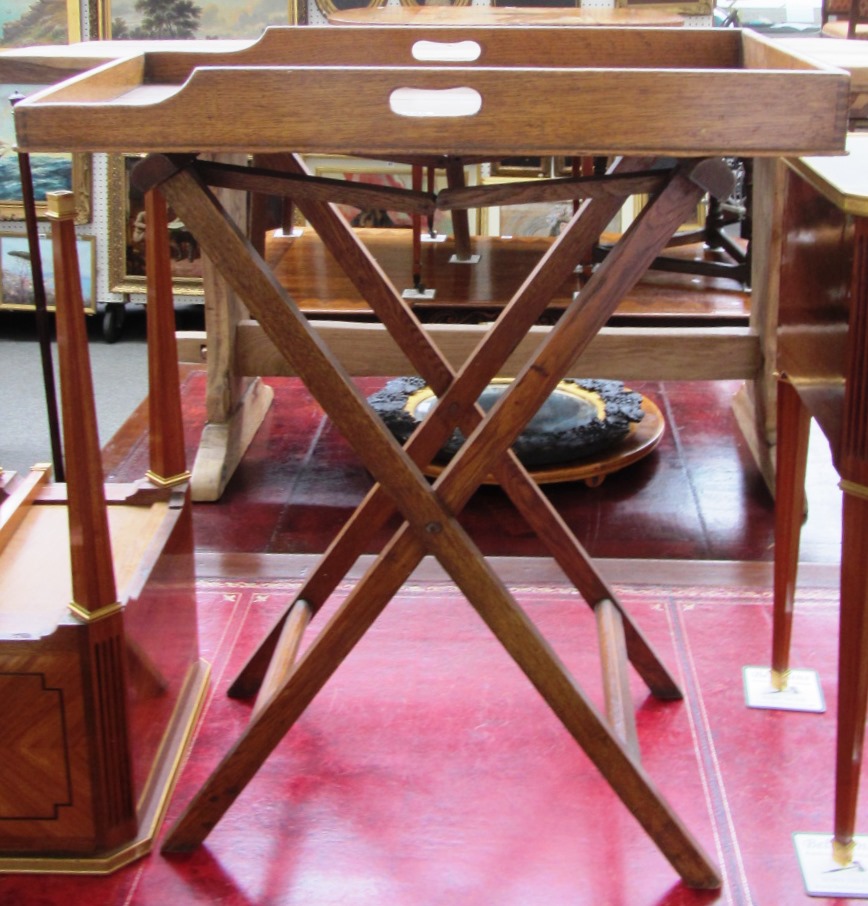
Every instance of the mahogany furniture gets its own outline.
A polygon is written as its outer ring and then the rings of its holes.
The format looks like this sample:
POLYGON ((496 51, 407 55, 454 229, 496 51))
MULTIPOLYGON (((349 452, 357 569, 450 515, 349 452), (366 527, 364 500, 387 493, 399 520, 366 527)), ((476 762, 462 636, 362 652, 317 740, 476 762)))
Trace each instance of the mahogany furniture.
POLYGON ((147 852, 162 818, 185 744, 194 725, 207 683, 208 667, 199 658, 192 564, 193 548, 181 433, 176 358, 171 323, 156 300, 151 315, 151 418, 158 431, 151 444, 151 473, 136 485, 103 485, 76 249, 74 197, 69 191, 50 196, 57 302, 56 317, 67 484, 48 484, 46 466, 5 485, 7 496, 0 503, 0 684, 4 696, 0 732, 0 871, 107 872, 147 852))
POLYGON ((843 495, 843 521, 838 693, 838 735, 834 839, 835 857, 846 865, 851 860, 868 696, 868 571, 865 567, 865 552, 868 547, 868 134, 850 134, 847 158, 805 158, 787 161, 782 197, 782 243, 777 363, 780 375, 778 395, 777 486, 774 625, 772 659, 773 684, 782 689, 787 683, 801 522, 805 504, 804 485, 810 419, 815 418, 830 444, 843 495))
MULTIPOLYGON (((751 334, 758 339, 757 358, 760 364, 758 370, 745 383, 734 400, 734 411, 741 431, 772 492, 775 487, 777 321, 779 301, 779 288, 782 185, 786 167, 781 160, 756 158, 753 162, 752 238, 751 242, 752 270, 750 313, 751 334)), ((851 75, 847 103, 848 127, 850 131, 864 130, 868 124, 868 43, 833 41, 820 38, 780 38, 774 42, 783 52, 792 53, 821 65, 844 69, 851 75)))
MULTIPOLYGON (((136 171, 139 186, 160 191, 336 424, 378 482, 332 544, 288 611, 265 639, 233 685, 233 695, 259 694, 250 724, 203 786, 166 839, 166 850, 190 849, 203 840, 426 553, 435 556, 688 886, 717 887, 717 870, 642 768, 626 669, 628 660, 659 699, 680 698, 676 683, 572 534, 508 447, 706 191, 724 197, 731 189, 731 173, 719 157, 839 152, 843 147, 848 81, 846 74, 809 64, 748 33, 697 30, 686 43, 677 31, 617 29, 368 30, 331 28, 270 30, 252 49, 208 59, 172 52, 137 55, 25 100, 15 110, 21 148, 154 151, 136 171), (367 156, 500 155, 514 154, 615 156, 610 173, 581 182, 582 206, 465 361, 454 367, 331 204, 359 192, 419 214, 480 204, 478 189, 449 189, 438 196, 311 178, 296 153, 354 153, 367 156), (212 185, 235 193, 256 192, 292 197, 410 361, 440 400, 402 449, 211 190, 212 185), (596 613, 607 715, 600 714, 461 527, 458 513, 491 471, 596 613), (484 417, 475 401, 601 233, 627 194, 649 191, 652 200, 527 361, 497 405, 484 417), (405 522, 299 659, 299 636, 356 559, 371 531, 397 509, 405 522), (417 65, 413 54, 431 43, 475 49, 475 63, 450 66, 417 65), (469 439, 432 486, 421 471, 457 425, 469 439), (252 152, 258 166, 239 167, 198 157, 199 152, 252 152), (751 112, 759 105, 768 112, 761 126, 751 112), (522 53, 521 69, 501 64, 522 53), (647 169, 660 156, 675 164, 647 169)), ((165 246, 165 234, 149 215, 149 243, 165 246)), ((577 191, 569 178, 553 191, 577 191)))

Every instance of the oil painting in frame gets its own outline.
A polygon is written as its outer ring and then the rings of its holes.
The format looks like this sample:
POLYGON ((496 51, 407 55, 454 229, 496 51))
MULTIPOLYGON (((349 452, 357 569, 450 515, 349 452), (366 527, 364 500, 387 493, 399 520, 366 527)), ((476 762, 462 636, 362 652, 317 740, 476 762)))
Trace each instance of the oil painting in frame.
MULTIPOLYGON (((26 234, 8 233, 0 233, 0 309, 15 310, 28 310, 33 308, 33 281, 28 240, 26 234)), ((76 247, 78 257, 84 310, 91 314, 96 312, 95 286, 96 266, 96 245, 94 236, 77 236, 76 247)), ((39 241, 47 308, 52 311, 55 307, 55 290, 54 269, 51 238, 40 236, 39 241)))
POLYGON ((81 8, 78 0, 5 0, 0 15, 0 48, 23 47, 73 43, 81 40, 81 8))
MULTIPOLYGON (((0 48, 27 47, 41 45, 62 45, 82 40, 80 0, 5 0, 0 15, 0 48)), ((75 193, 78 224, 89 222, 91 202, 91 156, 82 154, 39 154, 30 156, 37 215, 43 215, 45 210, 45 192, 59 189, 70 189, 75 193)), ((33 84, 32 80, 26 84, 0 84, 0 201, 0 220, 15 221, 24 219, 22 192, 18 159, 15 150, 15 134, 11 98, 31 95, 46 85, 33 84)), ((22 73, 21 80, 27 80, 27 75, 22 73)))
MULTIPOLYGON (((556 202, 536 202, 518 205, 508 205, 482 208, 480 231, 483 235, 505 237, 557 237, 574 215, 573 201, 558 201, 556 202)), ((485 185, 493 185, 522 181, 516 178, 498 176, 484 178, 481 182, 485 185)))
POLYGON ((332 14, 360 8, 375 8, 382 5, 381 0, 316 0, 316 6, 323 15, 327 17, 332 14))
MULTIPOLYGON (((373 185, 407 189, 412 188, 412 171, 409 165, 383 161, 330 157, 326 158, 306 158, 307 164, 316 176, 353 181, 373 185)), ((350 206, 338 204, 338 208, 351 225, 359 227, 412 228, 412 217, 408 213, 396 211, 362 211, 350 206)), ((434 223, 434 233, 441 236, 453 236, 453 229, 451 211, 436 211, 434 223)), ((479 167, 466 167, 465 178, 468 185, 476 184, 479 167)), ((439 191, 446 187, 446 177, 444 171, 437 171, 435 178, 435 191, 439 191)), ((471 230, 475 231, 475 211, 471 210, 469 214, 471 221, 471 230)), ((427 172, 423 172, 423 191, 427 191, 427 172)))
POLYGON ((615 0, 615 8, 627 8, 676 13, 688 16, 711 16, 714 6, 713 0, 615 0))
POLYGON ((228 39, 258 39, 266 27, 304 24, 306 20, 306 0, 249 0, 239 3, 167 4, 161 0, 111 0, 111 19, 108 25, 108 37, 117 40, 228 39), (174 17, 166 15, 166 7, 179 13, 174 17))
MULTIPOLYGON (((109 201, 108 221, 109 239, 109 287, 112 292, 125 293, 141 293, 146 292, 144 195, 131 184, 130 175, 135 165, 144 156, 137 154, 109 155, 107 174, 107 182, 109 201)), ((203 262, 201 250, 191 235, 169 209, 169 242, 174 294, 179 295, 202 295, 203 262)))
MULTIPOLYGON (((88 154, 40 153, 29 155, 37 217, 45 213, 45 196, 48 191, 71 190, 75 195, 77 223, 89 223, 91 212, 91 158, 88 154)), ((43 85, 0 83, 0 220, 15 221, 24 220, 23 197, 19 160, 15 147, 15 131, 12 99, 26 97, 48 86, 43 85)))

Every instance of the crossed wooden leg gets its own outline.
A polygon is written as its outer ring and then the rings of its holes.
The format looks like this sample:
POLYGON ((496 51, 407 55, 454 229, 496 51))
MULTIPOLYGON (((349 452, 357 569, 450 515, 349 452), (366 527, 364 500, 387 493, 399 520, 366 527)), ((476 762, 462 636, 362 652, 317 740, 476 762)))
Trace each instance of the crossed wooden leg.
MULTIPOLYGON (((471 378, 482 350, 478 350, 448 387, 430 420, 433 426, 445 416, 449 428, 473 416, 480 421, 461 450, 431 489, 411 456, 412 438, 405 453, 394 441, 261 261, 251 260, 249 244, 213 202, 208 191, 188 168, 169 178, 163 186, 170 202, 212 258, 221 261, 224 278, 245 298, 272 341, 289 358, 338 427, 343 431, 406 521, 299 662, 252 719, 247 730, 205 784, 169 836, 166 849, 186 849, 200 843, 426 552, 433 553, 687 883, 701 887, 718 886, 719 880, 709 860, 653 786, 630 751, 591 704, 466 535, 455 516, 491 468, 506 475, 521 468, 506 453, 529 417, 544 401, 620 300, 671 236, 716 175, 713 162, 681 166, 583 291, 581 301, 570 309, 494 409, 484 418, 473 409, 478 393, 471 378)), ((428 356, 417 324, 408 337, 396 337, 408 353, 418 347, 428 356)), ((533 276, 527 292, 546 282, 548 258, 533 276)), ((514 472, 525 490, 534 486, 523 470, 514 472)), ((490 373, 482 366, 483 386, 490 373)))
MULTIPOLYGON (((496 376, 518 340, 535 323, 557 291, 621 206, 624 196, 615 195, 592 201, 559 240, 550 254, 527 279, 472 357, 473 369, 465 367, 459 377, 424 333, 377 265, 345 223, 328 205, 298 202, 305 215, 334 256, 346 265, 348 273, 384 324, 402 341, 414 365, 444 401, 407 444, 407 453, 421 468, 430 462, 458 422, 467 436, 482 418, 473 405, 489 380, 496 376), (452 417, 460 405, 467 412, 461 421, 452 417)), ((617 601, 615 595, 605 584, 577 539, 514 457, 507 454, 495 468, 501 485, 537 535, 543 540, 562 569, 592 606, 603 600, 617 601)), ((384 523, 395 509, 379 485, 347 524, 297 597, 316 610, 323 604, 364 548, 373 531, 384 523)), ((670 699, 681 698, 675 683, 628 616, 626 645, 632 661, 656 696, 670 699)), ((280 620, 233 684, 229 695, 244 697, 254 694, 262 680, 283 627, 280 620)), ((306 171, 301 163, 289 154, 267 158, 276 170, 296 175, 306 171)), ((639 170, 649 162, 630 159, 614 169, 623 175, 639 170)))

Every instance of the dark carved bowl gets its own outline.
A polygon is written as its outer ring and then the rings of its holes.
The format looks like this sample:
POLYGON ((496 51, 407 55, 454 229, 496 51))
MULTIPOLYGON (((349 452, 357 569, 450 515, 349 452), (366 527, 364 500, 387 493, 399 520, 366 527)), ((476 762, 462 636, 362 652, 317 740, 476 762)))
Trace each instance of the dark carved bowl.
MULTIPOLYGON (((593 455, 611 447, 627 435, 631 424, 642 419, 642 396, 626 388, 621 381, 568 378, 561 382, 526 426, 513 445, 516 454, 527 467, 538 467, 568 462, 593 455)), ((437 398, 421 378, 401 377, 389 381, 383 389, 368 397, 368 401, 397 439, 403 444, 436 403, 437 398)), ((511 385, 511 379, 497 379, 487 386, 478 401, 484 412, 490 410, 511 385)), ((438 454, 438 461, 448 461, 465 441, 464 435, 456 429, 438 454)))

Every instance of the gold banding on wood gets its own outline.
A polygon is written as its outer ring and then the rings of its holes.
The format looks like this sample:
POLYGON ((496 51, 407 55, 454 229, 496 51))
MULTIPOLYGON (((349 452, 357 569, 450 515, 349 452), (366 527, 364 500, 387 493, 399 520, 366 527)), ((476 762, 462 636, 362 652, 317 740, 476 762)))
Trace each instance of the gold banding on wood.
POLYGON ((778 692, 784 691, 787 688, 791 671, 788 669, 781 671, 773 669, 771 671, 771 684, 773 689, 778 692))
POLYGON ((833 840, 832 848, 834 861, 838 864, 844 866, 850 865, 853 861, 853 855, 855 847, 855 841, 851 839, 848 843, 842 843, 837 840, 833 840))
POLYGON ((845 381, 845 377, 836 375, 830 375, 814 377, 793 377, 785 371, 774 370, 771 375, 778 381, 787 383, 797 389, 801 387, 844 385, 845 381))
POLYGON ((772 670, 772 688, 777 692, 783 692, 787 687, 790 681, 790 671, 789 668, 785 670, 772 670))
POLYGON ((162 488, 173 487, 190 480, 191 475, 190 471, 185 471, 174 476, 165 478, 157 474, 150 470, 147 470, 145 477, 152 483, 162 488))
POLYGON ((868 500, 868 486, 867 486, 842 478, 839 482, 839 489, 846 494, 862 498, 863 499, 868 500))
POLYGON ((91 611, 74 601, 70 601, 69 608, 73 615, 84 622, 91 623, 109 617, 122 610, 122 605, 118 602, 113 603, 93 611, 91 611))

